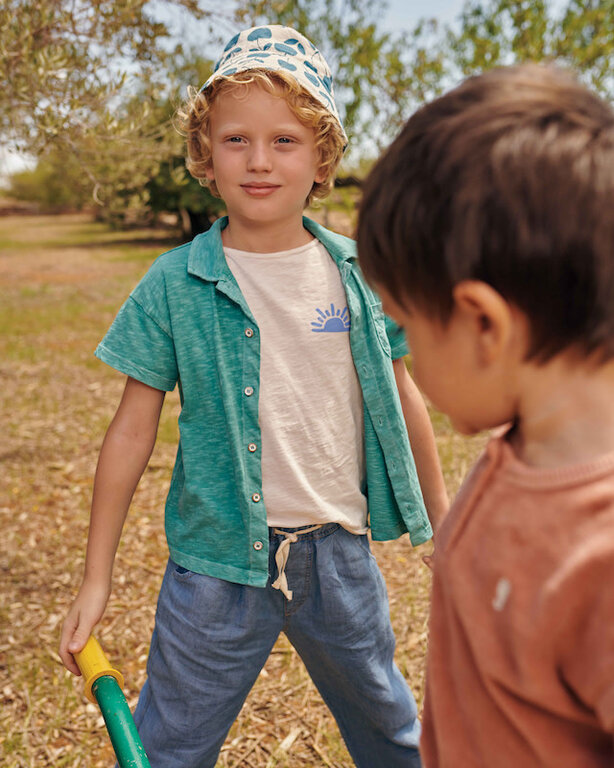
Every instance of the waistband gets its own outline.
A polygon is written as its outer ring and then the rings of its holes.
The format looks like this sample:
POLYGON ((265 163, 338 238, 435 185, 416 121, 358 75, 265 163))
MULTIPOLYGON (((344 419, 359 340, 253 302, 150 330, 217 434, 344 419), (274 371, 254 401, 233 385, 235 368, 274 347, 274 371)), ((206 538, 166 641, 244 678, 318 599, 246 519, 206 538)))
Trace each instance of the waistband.
POLYGON ((318 526, 315 530, 308 530, 313 528, 315 524, 310 524, 297 527, 275 526, 269 528, 269 540, 280 539, 284 540, 287 538, 286 534, 297 534, 302 541, 312 540, 326 537, 343 527, 338 523, 327 523, 318 526), (303 533, 300 531, 306 531, 303 533))
POLYGON ((280 590, 284 595, 288 601, 292 601, 293 593, 289 588, 285 571, 290 552, 290 546, 300 540, 312 540, 333 534, 337 530, 342 526, 334 523, 332 524, 317 524, 309 526, 301 526, 297 528, 274 528, 270 529, 274 537, 278 536, 283 538, 277 549, 275 555, 275 559, 278 570, 278 575, 276 580, 271 584, 272 588, 280 590))

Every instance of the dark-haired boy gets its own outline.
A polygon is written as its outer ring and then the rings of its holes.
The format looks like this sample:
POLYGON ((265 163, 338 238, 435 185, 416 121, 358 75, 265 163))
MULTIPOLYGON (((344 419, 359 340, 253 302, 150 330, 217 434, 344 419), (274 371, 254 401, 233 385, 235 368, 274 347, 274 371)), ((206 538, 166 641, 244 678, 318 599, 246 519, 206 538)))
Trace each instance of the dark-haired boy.
POLYGON ((614 765, 614 242, 614 110, 569 75, 553 68, 528 65, 496 70, 472 79, 417 112, 373 171, 366 186, 359 227, 358 248, 363 270, 384 297, 384 308, 407 330, 417 381, 437 407, 449 414, 456 429, 467 434, 511 423, 505 434, 491 440, 437 535, 422 751, 426 768, 584 768, 614 765))

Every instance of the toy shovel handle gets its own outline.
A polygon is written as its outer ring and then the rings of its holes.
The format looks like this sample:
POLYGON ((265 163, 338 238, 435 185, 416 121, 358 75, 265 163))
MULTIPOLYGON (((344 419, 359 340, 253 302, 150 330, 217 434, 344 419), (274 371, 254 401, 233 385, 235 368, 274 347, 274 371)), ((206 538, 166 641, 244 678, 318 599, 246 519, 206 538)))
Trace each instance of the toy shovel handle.
POLYGON ((137 731, 130 709, 121 689, 124 683, 122 674, 111 666, 101 647, 94 637, 91 635, 82 651, 74 655, 85 681, 85 693, 88 699, 99 704, 120 768, 151 768, 150 764, 137 731))

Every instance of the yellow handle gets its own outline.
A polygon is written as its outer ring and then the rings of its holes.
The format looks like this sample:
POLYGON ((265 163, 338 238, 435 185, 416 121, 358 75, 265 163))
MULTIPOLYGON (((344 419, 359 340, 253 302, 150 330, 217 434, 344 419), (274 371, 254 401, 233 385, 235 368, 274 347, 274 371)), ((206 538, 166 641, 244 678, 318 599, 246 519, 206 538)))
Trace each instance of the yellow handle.
POLYGON ((90 636, 84 648, 80 652, 73 654, 84 678, 85 684, 85 695, 91 702, 97 703, 92 691, 92 684, 99 678, 103 676, 109 676, 114 678, 122 689, 124 684, 123 675, 111 666, 100 645, 94 637, 90 636))

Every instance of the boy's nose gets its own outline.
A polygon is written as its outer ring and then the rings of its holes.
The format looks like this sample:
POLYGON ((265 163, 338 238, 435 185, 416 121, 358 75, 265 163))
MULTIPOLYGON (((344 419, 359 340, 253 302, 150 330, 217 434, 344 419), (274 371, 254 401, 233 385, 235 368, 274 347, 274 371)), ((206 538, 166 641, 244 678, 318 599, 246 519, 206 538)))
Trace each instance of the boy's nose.
POLYGON ((260 143, 256 143, 252 145, 251 150, 248 156, 248 170, 251 171, 258 172, 271 171, 272 167, 270 152, 267 147, 260 143))

